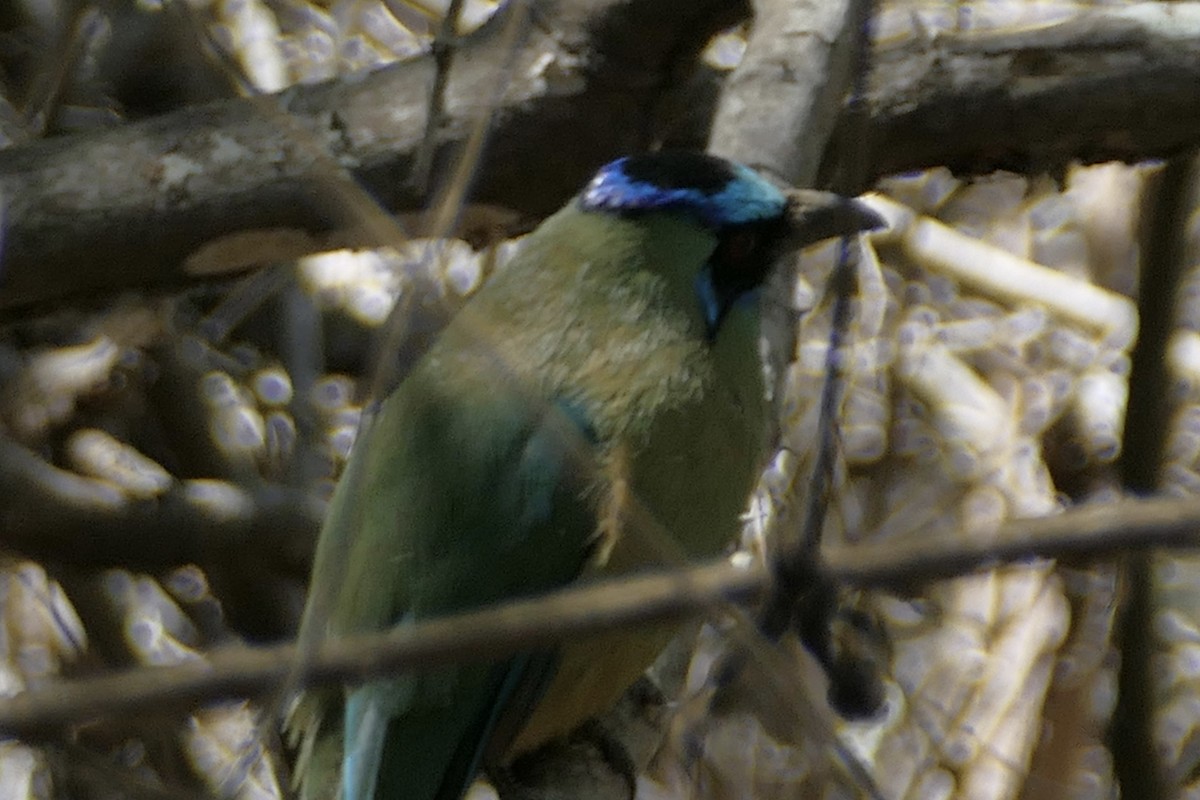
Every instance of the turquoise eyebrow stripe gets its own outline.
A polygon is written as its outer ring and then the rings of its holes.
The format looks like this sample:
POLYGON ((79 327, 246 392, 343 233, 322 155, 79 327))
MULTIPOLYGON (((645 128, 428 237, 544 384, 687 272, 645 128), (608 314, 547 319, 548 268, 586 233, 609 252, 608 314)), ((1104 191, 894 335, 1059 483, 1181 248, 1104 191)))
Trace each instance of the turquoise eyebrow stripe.
POLYGON ((649 182, 630 179, 623 168, 627 158, 622 158, 602 168, 580 196, 583 207, 590 210, 627 211, 676 210, 695 214, 705 225, 716 228, 778 218, 786 208, 786 198, 780 190, 753 171, 741 164, 731 164, 735 175, 719 191, 713 192, 691 187, 662 187, 649 182))

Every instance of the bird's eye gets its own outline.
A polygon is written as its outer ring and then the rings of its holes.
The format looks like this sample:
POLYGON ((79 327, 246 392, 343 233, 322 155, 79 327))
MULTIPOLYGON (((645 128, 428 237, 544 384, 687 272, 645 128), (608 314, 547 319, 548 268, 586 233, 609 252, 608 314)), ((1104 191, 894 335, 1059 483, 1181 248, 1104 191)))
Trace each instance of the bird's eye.
POLYGON ((727 261, 732 264, 743 263, 751 258, 758 245, 758 233, 750 229, 742 229, 730 234, 725 243, 724 254, 727 261))

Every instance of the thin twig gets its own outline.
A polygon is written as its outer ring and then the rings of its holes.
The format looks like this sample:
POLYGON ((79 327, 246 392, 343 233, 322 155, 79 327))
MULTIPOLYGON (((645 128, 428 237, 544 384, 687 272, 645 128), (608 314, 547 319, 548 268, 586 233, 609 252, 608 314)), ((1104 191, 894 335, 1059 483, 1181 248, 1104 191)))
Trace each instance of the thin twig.
MULTIPOLYGON (((326 643, 305 662, 305 685, 360 681, 373 676, 464 661, 488 661, 525 649, 622 625, 682 617, 716 603, 751 600, 764 584, 763 574, 720 562, 686 570, 600 583, 373 635, 356 636, 326 643)), ((266 648, 242 648, 212 652, 208 661, 167 668, 140 668, 113 675, 71 682, 24 693, 0 705, 0 733, 34 739, 51 736, 62 726, 88 719, 138 710, 190 707, 206 701, 260 695, 273 691, 288 675, 296 657, 296 647, 288 644, 266 648)))
POLYGON ((464 0, 451 0, 431 44, 431 53, 434 63, 434 76, 427 100, 425 134, 414 157, 410 183, 417 194, 424 195, 428 192, 433 162, 437 147, 439 131, 443 121, 446 88, 457 42, 458 24, 464 0))
MULTIPOLYGON (((406 669, 425 669, 452 662, 490 660, 562 640, 625 625, 687 617, 725 602, 750 602, 763 596, 769 580, 766 570, 738 568, 723 561, 682 570, 601 582, 379 634, 353 637, 326 644, 306 665, 306 685, 360 681, 406 669)), ((1200 499, 1140 499, 1073 509, 1058 516, 1012 522, 1002 527, 993 542, 921 543, 906 547, 843 548, 826 552, 827 572, 834 581, 861 586, 906 587, 925 581, 1035 558, 1094 558, 1148 548, 1193 547, 1200 543, 1200 499)), ((112 675, 45 686, 0 703, 0 735, 36 740, 53 738, 63 727, 105 716, 181 710, 222 699, 264 696, 277 688, 293 664, 297 648, 289 644, 266 648, 213 651, 207 661, 166 668, 140 668, 112 675)))
MULTIPOLYGON (((1196 205, 1197 159, 1195 153, 1169 161, 1157 180, 1143 226, 1141 275, 1138 304, 1139 336, 1132 353, 1120 466, 1124 486, 1130 492, 1148 494, 1160 489, 1162 464, 1169 428, 1171 387, 1167 352, 1176 322, 1175 305, 1186 261, 1185 252, 1191 214, 1196 205)), ((1162 771, 1162 760, 1155 744, 1156 672, 1151 663, 1154 655, 1153 619, 1155 612, 1152 560, 1150 553, 1130 553, 1124 560, 1124 578, 1128 588, 1117 634, 1121 660, 1117 678, 1118 696, 1109 731, 1114 771, 1124 797, 1164 797, 1169 793, 1162 771)))

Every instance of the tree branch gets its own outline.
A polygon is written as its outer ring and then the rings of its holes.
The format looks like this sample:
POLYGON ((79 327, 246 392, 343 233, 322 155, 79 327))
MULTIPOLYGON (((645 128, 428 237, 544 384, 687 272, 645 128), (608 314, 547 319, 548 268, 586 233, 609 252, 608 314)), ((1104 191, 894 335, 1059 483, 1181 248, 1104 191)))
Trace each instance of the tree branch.
MULTIPOLYGON (((920 29, 912 14, 906 31, 878 43, 869 94, 872 120, 871 147, 876 175, 900 172, 923 166, 942 165, 960 173, 981 173, 1003 168, 1021 173, 1057 172, 1072 162, 1136 161, 1176 154, 1197 142, 1200 96, 1200 3, 1146 2, 1123 6, 1091 7, 1055 22, 983 32, 920 29)), ((1079 6, 1063 3, 1062 12, 1079 6)))
MULTIPOLYGON (((430 56, 338 82, 295 88, 270 98, 232 100, 193 108, 101 133, 48 140, 0 152, 0 195, 5 223, 0 265, 0 311, 103 291, 174 285, 224 271, 347 244, 382 244, 396 233, 375 202, 392 211, 416 211, 427 204, 406 182, 425 129, 424 103, 434 67, 430 56)), ((967 173, 1003 168, 1027 172, 1058 169, 1071 161, 1136 160, 1172 154, 1200 140, 1200 30, 1195 29, 1197 2, 1147 2, 1125 7, 1088 7, 1061 22, 1004 33, 903 31, 880 42, 869 93, 872 176, 943 164, 967 173)), ((533 9, 539 24, 515 59, 517 77, 500 104, 488 156, 475 177, 473 200, 507 206, 535 220, 557 207, 607 158, 651 145, 676 78, 711 34, 749 13, 737 0, 537 0, 533 9)), ((454 63, 433 174, 442 174, 480 110, 489 107, 490 72, 503 54, 494 51, 498 19, 470 39, 454 63)), ((682 131, 670 141, 700 146, 705 131, 682 131)), ((691 109, 688 119, 707 128, 714 109, 691 109)), ((714 91, 695 95, 715 103, 714 91)))
MULTIPOLYGON (((384 244, 396 236, 395 226, 375 209, 420 210, 428 203, 407 181, 424 134, 426 99, 435 66, 431 55, 352 79, 290 89, 276 96, 211 103, 95 134, 47 140, 0 152, 0 197, 5 225, 0 273, 0 310, 123 288, 165 286, 346 244, 384 244)), ((535 0, 532 12, 537 23, 515 58, 503 51, 503 11, 469 39, 453 63, 432 174, 443 174, 478 116, 491 110, 495 65, 511 59, 514 78, 496 110, 492 148, 476 179, 475 200, 501 203, 538 218, 555 209, 604 160, 649 146, 654 132, 650 123, 681 64, 690 65, 709 36, 749 13, 738 0, 535 0)))
MULTIPOLYGON (((616 627, 693 616, 727 602, 752 603, 768 589, 768 573, 760 568, 740 568, 723 561, 686 569, 599 582, 374 635, 349 637, 327 645, 310 660, 304 685, 361 681, 401 670, 424 669, 452 662, 487 660, 616 627)), ((1003 526, 993 542, 963 542, 844 548, 830 551, 826 560, 831 580, 845 585, 899 587, 1036 558, 1093 558, 1149 548, 1194 547, 1200 542, 1200 499, 1150 499, 1071 509, 1055 517, 1014 521, 1003 526)), ((53 738, 66 726, 110 715, 125 716, 190 709, 202 703, 231 698, 261 696, 276 689, 295 665, 295 648, 291 645, 213 651, 206 662, 163 668, 139 668, 111 675, 49 685, 0 702, 0 735, 33 740, 53 738)))
POLYGON ((716 110, 710 147, 713 152, 771 171, 797 186, 814 187, 821 161, 854 77, 852 51, 859 38, 851 28, 855 18, 849 0, 773 0, 755 3, 756 21, 742 62, 727 79, 716 110))
POLYGON ((306 569, 323 511, 322 505, 302 489, 266 484, 248 489, 219 481, 184 482, 174 486, 161 496, 151 499, 133 499, 112 484, 56 468, 22 446, 0 436, 0 525, 3 529, 5 547, 42 560, 79 565, 153 568, 220 559, 226 562, 255 558, 302 573, 306 569))

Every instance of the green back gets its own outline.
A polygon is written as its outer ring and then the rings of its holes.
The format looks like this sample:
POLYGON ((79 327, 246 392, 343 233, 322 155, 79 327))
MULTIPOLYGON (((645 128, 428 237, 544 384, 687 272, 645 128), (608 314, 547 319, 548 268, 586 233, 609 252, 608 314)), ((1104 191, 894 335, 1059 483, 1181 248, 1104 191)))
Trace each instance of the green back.
MULTIPOLYGON (((357 444, 318 544, 311 597, 331 597, 327 620, 319 606, 306 613, 304 628, 331 635, 376 630, 559 587, 577 578, 595 551, 597 520, 611 494, 607 485, 616 453, 631 454, 627 474, 646 516, 691 554, 711 555, 731 539, 758 463, 763 409, 756 345, 757 322, 749 308, 731 315, 716 343, 707 342, 693 284, 716 241, 691 222, 659 214, 635 220, 578 212, 572 202, 530 235, 519 254, 465 307, 395 392, 381 404, 376 418, 357 444), (705 458, 718 461, 714 476, 695 477, 705 458)), ((340 692, 311 693, 291 720, 294 735, 308 740, 319 756, 297 766, 307 797, 330 797, 329 752, 344 738, 343 800, 369 799, 378 772, 380 797, 453 800, 468 786, 485 749, 504 750, 491 736, 507 702, 549 679, 544 658, 522 657, 498 666, 442 668, 349 690, 342 717, 340 692)), ((625 548, 613 563, 623 570, 653 557, 658 546, 648 539, 649 549, 625 548)))

